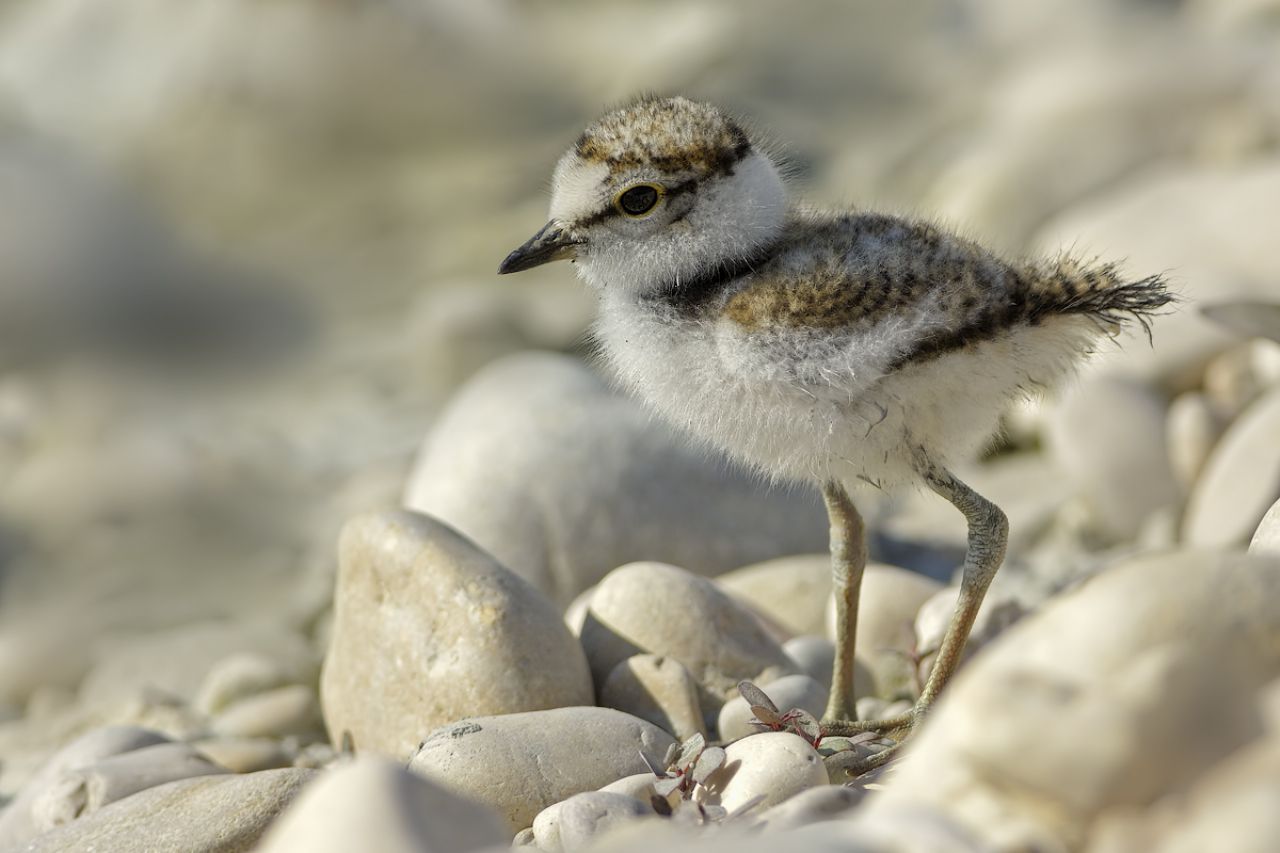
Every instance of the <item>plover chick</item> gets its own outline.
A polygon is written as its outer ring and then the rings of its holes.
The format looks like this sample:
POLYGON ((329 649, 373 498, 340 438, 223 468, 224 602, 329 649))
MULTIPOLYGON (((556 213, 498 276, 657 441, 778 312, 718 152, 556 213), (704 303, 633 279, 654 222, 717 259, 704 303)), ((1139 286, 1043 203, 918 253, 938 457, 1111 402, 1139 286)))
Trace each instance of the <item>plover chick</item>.
MULTIPOLYGON (((1071 258, 1014 262, 928 223, 872 213, 808 211, 791 204, 777 165, 736 122, 713 106, 681 98, 645 97, 603 116, 585 130, 555 168, 549 223, 503 261, 499 273, 518 272, 556 259, 575 259, 580 276, 600 295, 597 333, 604 354, 623 382, 659 412, 703 441, 777 480, 818 483, 830 516, 838 647, 824 731, 841 735, 876 729, 902 740, 923 717, 954 670, 986 590, 1005 554, 1008 524, 1003 511, 951 474, 952 466, 990 439, 1007 404, 1062 377, 1097 340, 1132 320, 1147 326, 1150 315, 1172 300, 1160 276, 1126 281, 1114 265, 1085 263, 1071 258), (957 607, 921 695, 910 713, 888 720, 855 722, 852 687, 858 595, 865 559, 863 524, 845 486, 862 481, 885 487, 921 483, 956 506, 968 523, 968 542, 957 607)), ((884 763, 888 750, 858 769, 884 763)))

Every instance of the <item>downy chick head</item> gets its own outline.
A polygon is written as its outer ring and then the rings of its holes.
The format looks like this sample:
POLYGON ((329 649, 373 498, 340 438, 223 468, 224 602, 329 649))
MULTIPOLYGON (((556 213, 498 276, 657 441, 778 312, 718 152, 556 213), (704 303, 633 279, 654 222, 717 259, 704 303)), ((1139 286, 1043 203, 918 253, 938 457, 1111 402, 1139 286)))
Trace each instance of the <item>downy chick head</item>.
POLYGON ((786 192, 777 168, 734 121, 712 106, 682 98, 644 98, 607 114, 588 127, 555 167, 549 221, 536 235, 508 256, 498 272, 516 272, 558 259, 576 259, 581 276, 592 286, 603 289, 624 289, 636 295, 665 290, 751 258, 779 234, 786 214, 786 192))

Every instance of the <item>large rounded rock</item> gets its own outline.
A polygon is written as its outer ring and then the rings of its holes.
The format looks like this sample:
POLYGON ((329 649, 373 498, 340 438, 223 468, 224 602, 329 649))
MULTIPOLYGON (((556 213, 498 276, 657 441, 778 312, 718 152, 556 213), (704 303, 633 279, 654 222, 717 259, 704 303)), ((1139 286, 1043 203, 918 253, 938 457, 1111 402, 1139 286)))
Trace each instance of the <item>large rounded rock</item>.
POLYGON ((1176 796, 1207 767, 1261 732, 1256 692, 1280 666, 1280 558, 1180 552, 1140 558, 1108 570, 1058 598, 995 641, 955 680, 908 751, 883 795, 868 803, 868 810, 919 805, 945 812, 1000 849, 1077 849, 1095 820, 1107 810, 1141 808, 1165 796, 1176 796))
POLYGON ((344 853, 368 848, 375 840, 378 853, 456 853, 505 844, 509 837, 505 825, 493 812, 387 760, 374 757, 361 757, 351 764, 339 766, 316 780, 273 826, 258 849, 260 853, 344 853))
POLYGON ((526 353, 492 364, 461 389, 425 441, 405 493, 405 505, 445 520, 494 554, 501 562, 564 605, 612 568, 635 560, 662 560, 709 575, 782 554, 821 550, 827 540, 826 517, 816 497, 763 488, 759 481, 688 445, 630 399, 614 395, 598 377, 572 358, 544 353, 526 353))
POLYGON ((123 853, 156 850, 180 850, 186 853, 241 853, 252 849, 278 814, 292 801, 315 771, 291 768, 240 775, 225 775, 186 779, 151 788, 116 802, 85 818, 35 838, 26 849, 27 853, 60 853, 72 850, 96 850, 123 853))
POLYGON ((594 790, 623 777, 646 771, 640 752, 659 763, 674 739, 655 725, 610 708, 578 707, 464 720, 431 733, 410 760, 409 768, 456 792, 491 806, 505 819, 511 834, 529 826, 536 813, 579 792, 594 790))
POLYGON ((1280 399, 1280 388, 1275 388, 1247 408, 1230 426, 1214 448, 1190 496, 1183 522, 1183 541, 1197 547, 1227 547, 1247 544, 1267 510, 1280 496, 1280 399))
POLYGON ((332 641, 321 679, 324 719, 335 743, 349 732, 357 748, 401 759, 411 753, 425 732, 465 716, 512 713, 591 703, 592 685, 583 651, 549 601, 479 548, 441 522, 413 513, 401 511, 360 516, 346 524, 341 539, 332 641))
POLYGON ((1132 538, 1152 512, 1175 503, 1179 494, 1165 438, 1167 404, 1147 386, 1134 380, 1098 375, 1084 381, 1063 396, 1049 417, 1047 441, 1061 474, 1073 482, 1092 510, 1092 519, 1099 528, 1116 537, 1132 538))
POLYGON ((739 680, 767 681, 795 671, 794 665, 751 612, 724 593, 713 582, 673 566, 649 562, 631 564, 614 570, 601 581, 592 599, 580 637, 598 684, 622 661, 641 652, 671 657, 686 666, 700 686, 703 713, 713 716, 723 701, 734 694, 739 680))

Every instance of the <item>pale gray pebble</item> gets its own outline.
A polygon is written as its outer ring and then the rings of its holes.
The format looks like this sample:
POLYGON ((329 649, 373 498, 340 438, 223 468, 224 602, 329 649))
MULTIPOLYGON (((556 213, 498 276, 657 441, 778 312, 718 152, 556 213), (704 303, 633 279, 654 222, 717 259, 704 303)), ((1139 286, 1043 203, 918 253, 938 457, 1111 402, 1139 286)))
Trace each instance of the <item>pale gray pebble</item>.
POLYGON ((593 594, 597 588, 593 585, 579 593, 570 603, 565 610, 564 619, 566 625, 575 637, 580 637, 593 594))
POLYGON ((425 733, 459 718, 591 704, 595 697, 585 655, 552 604, 528 583, 507 570, 490 555, 440 521, 406 510, 362 515, 346 523, 341 536, 332 641, 321 679, 322 708, 332 741, 338 742, 349 732, 357 750, 372 751, 399 760, 410 754, 425 733))
POLYGON ((777 831, 800 828, 809 824, 848 814, 865 798, 867 791, 836 784, 804 790, 785 801, 754 816, 766 831, 777 831))
POLYGON ((211 729, 216 735, 236 737, 276 737, 298 736, 314 740, 323 738, 324 726, 316 693, 310 686, 294 684, 275 688, 241 698, 222 709, 211 721, 211 729))
POLYGON ((229 656, 217 662, 204 677, 192 703, 195 709, 212 717, 240 699, 281 686, 289 682, 289 675, 282 666, 268 656, 258 653, 247 652, 229 656))
POLYGON ((654 814, 652 806, 633 797, 618 793, 599 791, 589 791, 574 795, 545 809, 535 817, 532 827, 535 842, 540 849, 552 853, 576 850, 595 836, 617 826, 654 814))
POLYGON ((827 521, 816 494, 766 488, 756 478, 708 456, 653 418, 635 400, 613 393, 604 381, 575 358, 549 353, 521 353, 492 363, 459 389, 423 444, 405 490, 404 505, 444 519, 563 606, 613 567, 644 559, 667 561, 713 575, 760 559, 826 549, 827 521))
POLYGON ((726 760, 722 769, 711 777, 720 805, 731 812, 759 796, 763 798, 754 808, 765 809, 783 802, 804 790, 829 784, 828 774, 819 755, 807 741, 790 732, 765 732, 741 739, 726 747, 726 760))
POLYGON ((698 685, 683 664, 673 658, 650 654, 634 655, 619 663, 610 673, 599 690, 601 705, 618 709, 655 724, 682 740, 696 734, 707 735, 698 696, 698 685))
MULTIPOLYGON (((821 684, 830 684, 833 672, 835 648, 834 643, 824 636, 808 634, 794 637, 783 643, 783 650, 799 669, 821 684)), ((855 660, 855 665, 860 671, 855 676, 855 686, 859 683, 858 675, 862 677, 864 691, 870 675, 862 664, 855 660)))
POLYGON ((340 853, 368 849, 376 842, 377 853, 458 853, 503 844, 509 836, 503 821, 489 808, 454 793, 388 760, 372 756, 365 756, 339 764, 317 777, 271 827, 256 853, 340 853))
POLYGON ((184 853, 238 853, 252 849, 278 814, 295 798, 316 771, 290 768, 239 775, 220 775, 179 780, 145 790, 108 805, 89 816, 34 838, 25 853, 59 853, 94 850, 127 853, 157 850, 180 850, 184 853))
POLYGON ((511 842, 511 847, 515 848, 522 847, 532 847, 537 848, 533 827, 526 827, 515 834, 511 842))
POLYGON ((1275 437, 1280 434, 1280 388, 1274 388, 1246 408, 1227 429, 1215 446, 1189 496, 1182 524, 1182 541, 1187 547, 1226 548, 1246 545, 1270 507, 1280 498, 1280 442, 1275 437))
MULTIPOLYGON (((796 708, 806 710, 818 720, 823 715, 829 694, 829 687, 806 675, 799 674, 786 676, 757 686, 770 698, 778 709, 783 712, 796 708)), ((717 730, 722 741, 732 741, 759 732, 759 728, 751 724, 754 716, 746 700, 739 694, 723 704, 719 713, 717 730)))
POLYGON ((30 809, 37 831, 44 832, 85 817, 111 803, 146 789, 181 779, 229 773, 227 769, 215 764, 187 743, 173 742, 152 745, 104 758, 92 764, 64 772, 36 798, 30 809))
POLYGON ((751 612, 723 592, 711 581, 671 565, 647 562, 630 564, 612 571, 597 585, 580 638, 595 677, 601 685, 615 666, 630 656, 647 652, 672 658, 684 665, 700 686, 700 705, 712 724, 720 705, 735 692, 739 680, 767 681, 795 671, 794 665, 751 612))
POLYGON ((194 741, 192 745, 215 763, 235 773, 245 773, 293 766, 297 756, 296 752, 289 749, 287 744, 275 738, 257 737, 213 737, 194 741))
POLYGON ((1280 555, 1280 499, 1276 500, 1267 512, 1253 534, 1249 546, 1249 554, 1271 554, 1280 555))
POLYGON ((24 842, 39 832, 32 813, 32 807, 64 773, 92 765, 109 757, 152 746, 171 742, 169 737, 157 731, 134 726, 111 726, 92 730, 80 736, 52 755, 0 814, 0 848, 24 842))
POLYGON ((593 707, 576 707, 463 720, 432 732, 410 760, 409 768, 460 794, 490 805, 506 820, 510 834, 530 825, 538 811, 578 793, 597 789, 620 778, 647 770, 640 752, 659 763, 675 738, 653 724, 613 709, 593 707))

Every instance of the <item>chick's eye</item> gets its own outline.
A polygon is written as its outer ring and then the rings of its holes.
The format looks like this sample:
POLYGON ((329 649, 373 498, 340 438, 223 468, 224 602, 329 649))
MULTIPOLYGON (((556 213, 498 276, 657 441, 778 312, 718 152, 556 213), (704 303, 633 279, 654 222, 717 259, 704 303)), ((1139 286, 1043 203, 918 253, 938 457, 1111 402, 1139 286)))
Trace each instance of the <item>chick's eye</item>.
POLYGON ((661 190, 658 186, 651 184, 641 184, 631 187, 619 194, 616 200, 616 205, 621 212, 629 216, 642 216, 653 210, 661 195, 661 190))

